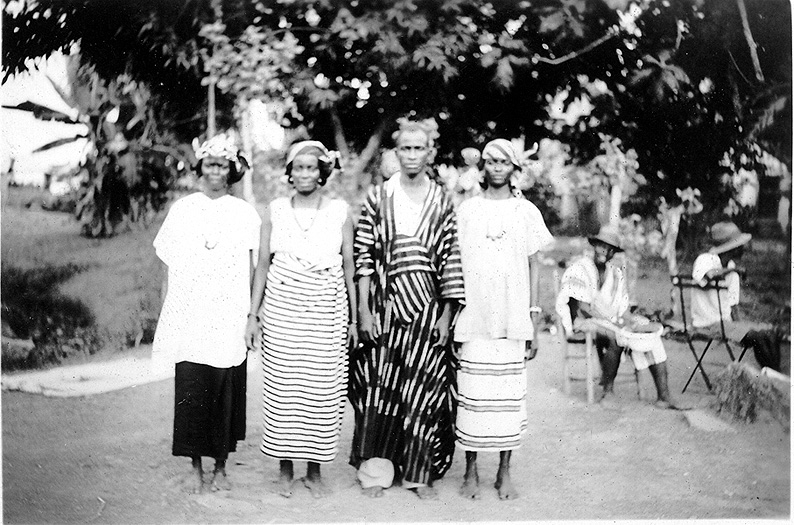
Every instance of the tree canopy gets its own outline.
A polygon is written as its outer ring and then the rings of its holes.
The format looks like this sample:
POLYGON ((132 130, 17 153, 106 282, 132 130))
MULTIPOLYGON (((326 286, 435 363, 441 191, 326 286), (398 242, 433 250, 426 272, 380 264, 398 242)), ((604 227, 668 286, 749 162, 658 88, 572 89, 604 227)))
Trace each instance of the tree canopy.
POLYGON ((315 137, 357 157, 360 169, 388 139, 397 116, 436 117, 440 128, 439 153, 450 160, 465 146, 479 146, 494 136, 525 137, 531 142, 552 136, 570 145, 572 157, 586 161, 599 154, 604 134, 619 139, 624 147, 636 150, 641 171, 650 182, 648 199, 661 195, 674 200, 677 188, 696 187, 716 203, 727 197, 715 189, 727 171, 756 163, 762 148, 791 166, 791 49, 790 4, 785 0, 491 0, 352 0, 348 2, 305 0, 252 1, 234 0, 145 0, 137 1, 55 0, 46 3, 6 4, 3 14, 3 60, 6 76, 27 68, 27 60, 79 42, 81 58, 106 79, 124 73, 148 86, 154 99, 187 139, 203 129, 207 83, 218 85, 221 114, 233 119, 232 106, 252 97, 279 102, 286 126, 306 126, 315 137), (592 111, 560 127, 550 113, 584 98, 593 106, 592 111))

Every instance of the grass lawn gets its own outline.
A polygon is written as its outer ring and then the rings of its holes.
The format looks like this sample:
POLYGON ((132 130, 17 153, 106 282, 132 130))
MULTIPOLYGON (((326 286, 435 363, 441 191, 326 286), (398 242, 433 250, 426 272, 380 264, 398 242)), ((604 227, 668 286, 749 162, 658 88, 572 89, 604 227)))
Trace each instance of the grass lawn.
POLYGON ((79 224, 71 214, 43 211, 33 205, 28 209, 23 205, 36 197, 29 188, 13 188, 2 212, 2 242, 0 251, 4 270, 12 267, 27 270, 46 267, 60 268, 69 265, 75 265, 83 269, 61 284, 58 291, 65 296, 79 300, 89 307, 94 316, 98 333, 104 341, 103 353, 113 352, 127 348, 138 338, 149 338, 159 311, 159 291, 162 275, 159 263, 154 254, 152 243, 159 224, 146 229, 137 229, 110 239, 99 240, 82 237, 79 233, 79 224))

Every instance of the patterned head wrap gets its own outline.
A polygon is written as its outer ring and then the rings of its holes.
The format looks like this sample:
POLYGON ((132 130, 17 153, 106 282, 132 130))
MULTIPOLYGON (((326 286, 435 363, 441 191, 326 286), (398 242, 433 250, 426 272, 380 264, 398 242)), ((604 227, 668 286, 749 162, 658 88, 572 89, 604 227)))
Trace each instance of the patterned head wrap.
POLYGON ((303 154, 312 154, 316 156, 320 162, 328 165, 333 169, 340 169, 341 166, 339 158, 339 152, 328 150, 321 142, 312 140, 298 142, 292 145, 287 155, 286 164, 291 164, 298 155, 303 154))
POLYGON ((249 163, 240 153, 232 137, 222 133, 207 140, 198 147, 198 140, 194 138, 193 145, 197 162, 209 157, 216 157, 223 158, 234 163, 237 172, 241 173, 249 167, 249 163))
POLYGON ((482 155, 482 160, 491 159, 507 159, 517 168, 521 168, 521 162, 511 142, 505 139, 498 138, 487 143, 483 150, 482 155))

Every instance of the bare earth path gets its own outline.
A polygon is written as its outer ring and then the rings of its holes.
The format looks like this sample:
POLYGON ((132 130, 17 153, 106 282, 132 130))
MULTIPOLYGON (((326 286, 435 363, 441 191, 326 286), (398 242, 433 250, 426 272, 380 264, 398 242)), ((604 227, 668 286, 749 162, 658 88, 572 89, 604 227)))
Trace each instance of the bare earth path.
MULTIPOLYGON (((452 469, 439 484, 440 499, 424 503, 403 488, 391 488, 382 499, 374 500, 362 496, 347 461, 352 433, 352 415, 349 409, 344 422, 340 457, 323 471, 335 493, 330 499, 314 500, 303 486, 288 500, 271 492, 277 470, 277 462, 259 453, 261 373, 257 365, 249 367, 247 439, 230 459, 229 470, 234 486, 232 492, 192 496, 181 493, 178 480, 189 469, 189 460, 170 456, 170 441, 173 387, 170 380, 89 397, 61 399, 9 392, 2 393, 3 517, 6 523, 231 523, 427 521, 510 521, 588 519, 661 519, 788 518, 790 514, 790 435, 776 422, 767 420, 751 425, 730 423, 730 431, 710 432, 690 426, 682 412, 657 410, 649 403, 654 393, 647 374, 642 381, 644 400, 638 400, 632 383, 619 385, 620 411, 585 405, 581 391, 570 397, 561 395, 558 353, 554 337, 543 333, 540 355, 528 366, 530 427, 521 449, 514 454, 513 478, 523 497, 515 501, 500 502, 491 488, 497 464, 496 454, 481 454, 482 500, 466 501, 456 494, 463 474, 463 454, 457 452, 452 469)), ((673 390, 679 393, 693 361, 682 345, 667 341, 673 390)), ((687 392, 686 402, 703 407, 712 400, 699 378, 687 392)), ((724 358, 712 352, 707 370, 717 371, 724 358)), ((302 476, 304 465, 298 463, 296 474, 302 476)))

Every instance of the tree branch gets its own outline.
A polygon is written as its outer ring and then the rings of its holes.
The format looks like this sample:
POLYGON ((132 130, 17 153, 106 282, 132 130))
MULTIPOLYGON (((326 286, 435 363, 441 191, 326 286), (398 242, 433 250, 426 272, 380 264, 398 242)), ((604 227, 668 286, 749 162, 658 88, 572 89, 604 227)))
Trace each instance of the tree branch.
POLYGON ((753 38, 750 27, 744 0, 737 0, 737 4, 740 14, 745 38, 747 42, 755 71, 756 78, 760 82, 764 82, 765 80, 760 64, 757 52, 757 45, 753 38))
POLYGON ((588 52, 604 43, 614 37, 618 34, 613 28, 609 32, 598 39, 579 50, 567 54, 561 57, 552 59, 535 55, 533 56, 532 61, 541 62, 553 65, 558 65, 588 52))
POLYGON ((728 54, 736 70, 747 84, 751 86, 752 86, 752 84, 747 77, 743 74, 738 65, 730 50, 727 50, 728 54))

